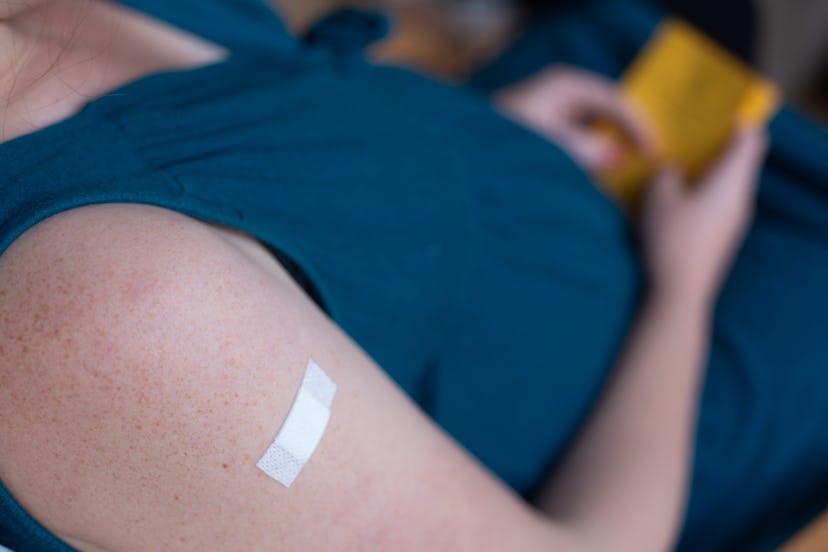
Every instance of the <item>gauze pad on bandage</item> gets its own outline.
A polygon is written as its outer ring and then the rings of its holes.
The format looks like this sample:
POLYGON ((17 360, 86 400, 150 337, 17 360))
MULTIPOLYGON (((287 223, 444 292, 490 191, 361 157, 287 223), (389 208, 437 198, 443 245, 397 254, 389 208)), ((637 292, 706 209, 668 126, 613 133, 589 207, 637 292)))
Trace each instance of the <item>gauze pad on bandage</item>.
POLYGON ((314 361, 310 360, 301 386, 286 419, 273 443, 257 464, 258 468, 286 487, 290 487, 317 447, 329 422, 331 405, 336 391, 336 385, 314 361))

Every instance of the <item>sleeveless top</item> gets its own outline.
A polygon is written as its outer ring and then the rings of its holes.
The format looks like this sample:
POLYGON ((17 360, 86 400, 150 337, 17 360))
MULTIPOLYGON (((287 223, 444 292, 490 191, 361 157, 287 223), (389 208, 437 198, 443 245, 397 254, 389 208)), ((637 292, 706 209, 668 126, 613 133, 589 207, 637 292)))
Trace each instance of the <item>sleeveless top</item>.
MULTIPOLYGON (((572 64, 616 78, 646 40, 662 15, 640 0, 604 0, 574 4, 538 21, 503 56, 473 79, 474 90, 439 85, 403 70, 370 66, 359 59, 360 48, 383 33, 383 21, 357 12, 343 12, 318 24, 303 41, 293 39, 267 6, 257 0, 129 0, 126 4, 228 47, 232 57, 208 67, 149 76, 94 101, 73 118, 0 146, 0 252, 29 227, 59 211, 93 203, 132 202, 156 205, 245 231, 269 246, 338 324, 364 348, 428 414, 515 490, 530 494, 559 456, 600 390, 631 319, 639 287, 639 269, 624 218, 556 147, 495 115, 480 91, 494 90, 554 62, 572 64)), ((828 350, 816 330, 828 325, 828 247, 828 132, 786 107, 771 124, 772 148, 762 175, 755 223, 720 299, 700 413, 692 491, 679 550, 772 550, 828 504, 828 443, 825 439, 828 350)), ((19 551, 64 551, 68 548, 31 518, 0 484, 0 542, 19 551)))
MULTIPOLYGON (((202 68, 149 75, 89 103, 77 116, 0 145, 0 253, 31 226, 61 211, 93 203, 120 202, 150 204, 239 229, 263 241, 308 280, 325 311, 371 355, 422 408, 493 471, 520 492, 530 492, 562 450, 599 391, 634 309, 639 272, 624 218, 569 159, 548 142, 498 116, 481 94, 435 83, 404 70, 371 66, 360 58, 360 48, 383 33, 382 19, 346 11, 316 26, 304 41, 294 40, 269 8, 256 0, 130 0, 124 3, 229 48, 230 58, 202 68)), ((64 546, 29 517, 4 488, 0 488, 0 542, 19 550, 67 550, 64 546)))

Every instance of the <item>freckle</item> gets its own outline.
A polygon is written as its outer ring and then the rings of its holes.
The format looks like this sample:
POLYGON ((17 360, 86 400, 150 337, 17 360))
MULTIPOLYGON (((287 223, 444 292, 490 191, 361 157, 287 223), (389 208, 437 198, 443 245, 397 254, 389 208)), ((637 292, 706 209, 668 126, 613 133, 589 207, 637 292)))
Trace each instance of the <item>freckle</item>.
POLYGON ((230 467, 229 464, 225 463, 223 463, 222 466, 223 469, 228 469, 230 467))
POLYGON ((251 460, 251 458, 250 454, 245 454, 244 456, 244 460, 247 461, 251 460))
POLYGON ((180 501, 180 497, 179 495, 175 495, 174 498, 175 501, 180 501))
POLYGON ((23 345, 22 350, 23 354, 28 354, 29 352, 29 347, 27 345, 23 345))
POLYGON ((141 431, 143 430, 143 426, 140 424, 136 424, 135 427, 136 430, 141 431))

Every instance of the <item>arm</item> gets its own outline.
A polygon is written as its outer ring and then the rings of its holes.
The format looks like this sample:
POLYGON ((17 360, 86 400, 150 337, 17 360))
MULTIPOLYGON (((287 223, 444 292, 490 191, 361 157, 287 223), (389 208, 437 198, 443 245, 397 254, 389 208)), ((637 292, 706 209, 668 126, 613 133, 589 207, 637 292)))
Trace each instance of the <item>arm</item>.
POLYGON ((696 403, 709 331, 709 307, 699 302, 683 301, 681 297, 653 295, 644 307, 613 380, 597 410, 588 422, 575 446, 547 485, 540 499, 540 506, 551 516, 571 525, 599 550, 665 551, 679 528, 689 467, 696 403))
POLYGON ((240 247, 237 238, 178 214, 136 204, 83 207, 51 218, 23 235, 0 259, 0 314, 0 338, 0 478, 31 513, 53 532, 83 552, 147 550, 307 551, 312 550, 502 550, 578 552, 582 543, 566 529, 538 514, 453 442, 410 401, 385 373, 316 307, 267 252, 255 245, 240 247), (289 490, 255 467, 277 434, 291 406, 309 358, 313 358, 338 386, 329 424, 313 456, 289 490))
POLYGON ((743 132, 699 188, 688 192, 673 171, 660 175, 646 210, 643 239, 652 287, 613 379, 594 414, 542 494, 540 502, 543 509, 582 536, 597 550, 661 551, 669 548, 680 526, 687 485, 698 396, 709 339, 712 311, 716 295, 749 221, 757 169, 764 152, 764 139, 758 132, 743 132))

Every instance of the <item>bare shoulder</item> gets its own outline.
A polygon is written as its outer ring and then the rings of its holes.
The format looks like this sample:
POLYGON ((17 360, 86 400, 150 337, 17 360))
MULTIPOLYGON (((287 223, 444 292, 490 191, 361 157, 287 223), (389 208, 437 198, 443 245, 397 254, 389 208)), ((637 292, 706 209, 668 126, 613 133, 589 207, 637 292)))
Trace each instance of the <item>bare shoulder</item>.
POLYGON ((544 548, 560 537, 429 422, 371 360, 314 306, 284 273, 234 238, 187 217, 152 207, 109 205, 78 209, 50 219, 23 235, 0 259, 0 471, 1 478, 29 511, 55 533, 82 550, 465 549, 544 548), (292 487, 283 487, 255 467, 288 415, 309 358, 316 360, 338 387, 329 424, 318 447, 292 487))

